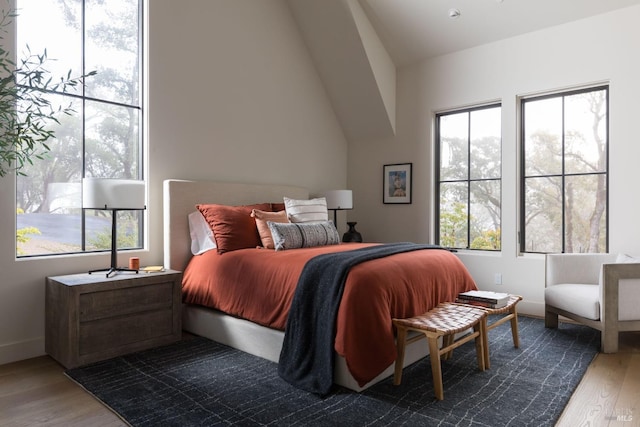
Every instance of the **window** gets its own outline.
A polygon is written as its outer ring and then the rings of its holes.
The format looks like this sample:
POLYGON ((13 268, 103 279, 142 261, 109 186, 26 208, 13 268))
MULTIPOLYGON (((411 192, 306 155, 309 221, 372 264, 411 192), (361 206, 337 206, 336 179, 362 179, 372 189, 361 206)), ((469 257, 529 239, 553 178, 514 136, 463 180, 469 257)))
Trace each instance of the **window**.
MULTIPOLYGON (((54 131, 57 138, 49 143, 50 151, 43 160, 37 160, 22 171, 27 176, 17 176, 16 206, 17 216, 17 256, 27 256, 105 250, 111 247, 110 211, 82 211, 81 206, 81 178, 87 177, 143 179, 142 82, 142 0, 18 0, 16 17, 18 58, 27 45, 33 53, 48 52, 47 70, 55 80, 70 71, 76 76, 96 71, 96 75, 87 78, 84 87, 77 87, 73 93, 46 93, 53 105, 72 105, 76 114, 60 116, 54 131)), ((143 244, 142 211, 120 211, 118 215, 118 248, 140 248, 143 244)))
POLYGON ((491 250, 501 250, 501 105, 496 104, 444 113, 436 115, 436 202, 436 222, 438 229, 435 241, 440 245, 453 248, 491 250))
POLYGON ((607 184, 608 180, 608 85, 541 97, 529 98, 521 100, 522 128, 522 146, 521 231, 520 248, 522 252, 537 252, 541 253, 558 252, 606 252, 608 248, 608 228, 607 224, 608 198, 607 184))

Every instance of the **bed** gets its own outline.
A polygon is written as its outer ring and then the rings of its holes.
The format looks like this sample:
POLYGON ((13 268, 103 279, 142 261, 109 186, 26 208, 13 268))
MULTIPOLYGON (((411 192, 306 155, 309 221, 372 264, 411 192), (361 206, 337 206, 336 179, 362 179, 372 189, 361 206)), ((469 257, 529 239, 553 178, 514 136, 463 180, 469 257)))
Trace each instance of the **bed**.
MULTIPOLYGON (((183 316, 183 329, 278 363, 284 339, 284 329, 293 290, 274 297, 270 291, 262 294, 258 290, 259 274, 255 274, 244 284, 238 277, 237 284, 230 278, 222 287, 223 293, 236 286, 245 294, 256 294, 260 304, 269 304, 267 294, 280 301, 280 308, 256 311, 269 313, 266 318, 254 315, 251 311, 232 303, 219 305, 224 311, 207 307, 207 297, 199 297, 192 293, 193 282, 208 282, 207 275, 217 277, 221 271, 215 262, 223 259, 229 264, 242 265, 243 277, 253 268, 262 272, 286 251, 297 261, 290 261, 293 282, 307 260, 321 253, 361 249, 372 245, 356 243, 334 245, 330 247, 295 249, 284 251, 250 248, 219 254, 215 250, 193 257, 190 250, 191 241, 187 216, 193 212, 197 204, 212 203, 231 206, 280 201, 285 197, 297 199, 309 199, 309 192, 302 187, 288 186, 177 180, 166 180, 164 184, 164 266, 185 272, 183 316), (246 259, 257 257, 256 265, 246 259), (212 267, 208 267, 210 261, 215 261, 212 267)), ((447 251, 435 250, 409 254, 399 254, 354 266, 347 277, 343 298, 338 315, 335 348, 334 382, 353 390, 360 391, 391 375, 395 358, 391 315, 376 329, 371 330, 367 324, 381 320, 365 319, 369 314, 361 308, 344 309, 347 304, 362 298, 363 292, 350 283, 362 279, 369 280, 376 271, 372 263, 381 263, 379 274, 384 271, 404 268, 397 257, 415 258, 416 253, 429 252, 434 261, 414 260, 409 273, 396 272, 399 278, 393 286, 404 288, 404 281, 414 282, 447 280, 454 284, 448 287, 432 285, 425 298, 417 298, 409 304, 396 301, 395 294, 382 290, 381 301, 372 304, 381 304, 380 311, 391 311, 396 317, 411 316, 419 313, 410 310, 425 311, 443 301, 453 300, 457 293, 476 288, 473 280, 457 257, 447 251), (412 266, 417 262, 430 262, 434 273, 422 271, 412 266), (438 274, 435 279, 427 274, 438 274)), ((406 349, 405 364, 412 363, 428 353, 425 342, 418 341, 406 349)), ((220 301, 219 291, 212 290, 208 299, 220 301)))

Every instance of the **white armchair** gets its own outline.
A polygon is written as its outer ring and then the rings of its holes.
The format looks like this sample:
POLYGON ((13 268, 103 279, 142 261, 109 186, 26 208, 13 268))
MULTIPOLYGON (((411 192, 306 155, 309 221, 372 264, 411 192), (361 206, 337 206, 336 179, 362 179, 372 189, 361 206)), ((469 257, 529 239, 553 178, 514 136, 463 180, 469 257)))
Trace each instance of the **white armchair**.
POLYGON ((558 328, 558 315, 560 315, 601 331, 601 351, 605 353, 614 353, 618 351, 618 333, 624 331, 640 331, 640 260, 625 255, 607 254, 547 254, 546 259, 545 311, 545 327, 558 328))

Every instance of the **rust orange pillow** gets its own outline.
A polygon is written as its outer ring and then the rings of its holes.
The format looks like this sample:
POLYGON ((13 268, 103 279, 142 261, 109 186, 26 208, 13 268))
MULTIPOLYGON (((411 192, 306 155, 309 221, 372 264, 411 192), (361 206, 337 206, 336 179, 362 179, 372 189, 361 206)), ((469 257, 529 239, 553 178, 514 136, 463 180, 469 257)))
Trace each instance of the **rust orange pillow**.
POLYGON ((285 210, 285 203, 283 202, 272 202, 271 205, 271 210, 274 212, 278 212, 284 210, 285 210))
POLYGON ((261 245, 261 240, 257 229, 255 220, 250 215, 253 209, 263 210, 267 211, 271 209, 270 203, 262 203, 260 204, 241 206, 232 206, 213 204, 199 204, 195 206, 201 213, 213 231, 218 253, 222 253, 240 249, 250 248, 254 248, 261 245))
POLYGON ((275 249, 275 247, 271 231, 267 223, 267 221, 279 223, 289 223, 285 209, 278 212, 266 212, 261 210, 253 209, 251 215, 254 219, 262 242, 262 246, 268 249, 275 249))

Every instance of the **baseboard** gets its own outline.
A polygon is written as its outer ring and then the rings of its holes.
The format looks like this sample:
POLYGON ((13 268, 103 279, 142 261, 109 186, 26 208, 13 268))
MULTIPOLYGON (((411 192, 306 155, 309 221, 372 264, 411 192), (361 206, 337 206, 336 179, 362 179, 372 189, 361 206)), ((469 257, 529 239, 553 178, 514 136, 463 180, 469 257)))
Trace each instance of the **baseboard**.
POLYGON ((44 336, 22 341, 5 344, 0 345, 0 365, 41 356, 45 354, 44 347, 44 336))
POLYGON ((518 314, 526 315, 533 317, 540 317, 544 318, 545 312, 545 306, 543 302, 532 302, 524 299, 518 303, 517 308, 518 314))

